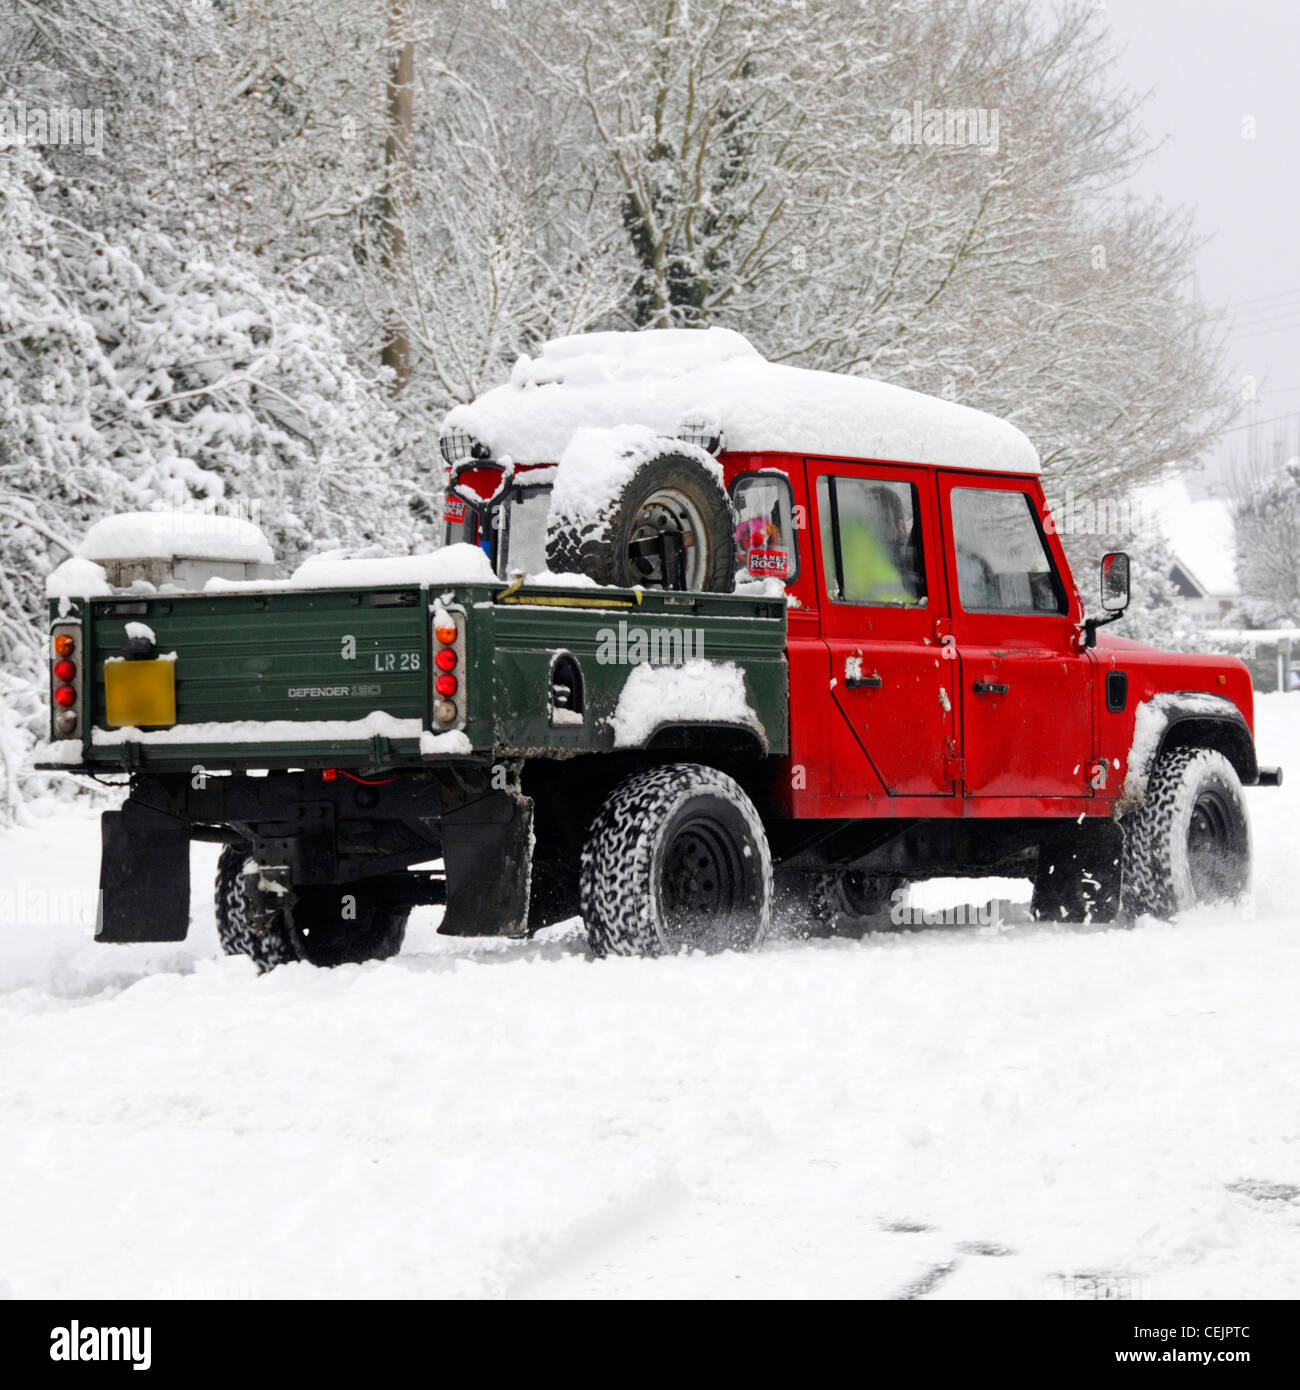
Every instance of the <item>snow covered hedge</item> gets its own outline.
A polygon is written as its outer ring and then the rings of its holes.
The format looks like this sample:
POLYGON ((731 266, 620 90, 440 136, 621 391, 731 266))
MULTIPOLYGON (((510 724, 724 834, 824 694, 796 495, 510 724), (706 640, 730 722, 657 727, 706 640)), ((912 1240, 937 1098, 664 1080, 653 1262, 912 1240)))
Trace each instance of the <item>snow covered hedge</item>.
POLYGON ((293 562, 309 549, 381 543, 392 552, 408 549, 415 538, 402 522, 408 489, 393 475, 390 452, 395 423, 376 384, 351 364, 326 312, 287 280, 270 284, 246 258, 182 241, 144 225, 123 225, 109 237, 89 229, 90 214, 75 185, 58 179, 32 150, 0 149, 0 819, 9 819, 35 778, 21 766, 44 722, 43 579, 69 552, 89 524, 114 512, 196 507, 254 518, 268 531, 280 559, 293 562))

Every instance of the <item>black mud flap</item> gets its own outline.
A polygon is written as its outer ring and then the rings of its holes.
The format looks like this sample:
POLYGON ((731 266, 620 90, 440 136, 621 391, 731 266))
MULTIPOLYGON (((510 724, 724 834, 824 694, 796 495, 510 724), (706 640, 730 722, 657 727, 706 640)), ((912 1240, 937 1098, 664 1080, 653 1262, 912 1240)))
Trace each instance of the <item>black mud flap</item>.
POLYGON ((169 942, 184 940, 188 931, 190 899, 189 833, 186 821, 128 800, 119 811, 103 813, 100 890, 95 940, 114 943, 169 942))
POLYGON ((1086 919, 1098 923, 1115 922, 1120 910, 1122 879, 1123 832, 1118 822, 1108 818, 1091 818, 1080 824, 1070 823, 1068 830, 1058 834, 1040 846, 1035 898, 1046 910, 1041 914, 1046 921, 1086 919))
POLYGON ((442 817, 441 829, 446 877, 446 910, 438 931, 445 935, 523 937, 527 932, 533 840, 533 801, 521 795, 501 790, 442 817))

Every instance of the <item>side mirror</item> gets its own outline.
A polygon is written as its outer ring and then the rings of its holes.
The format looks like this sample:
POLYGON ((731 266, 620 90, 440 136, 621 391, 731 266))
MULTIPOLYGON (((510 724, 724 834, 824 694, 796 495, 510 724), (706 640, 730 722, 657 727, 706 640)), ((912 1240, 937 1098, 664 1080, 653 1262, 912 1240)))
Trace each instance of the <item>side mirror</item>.
POLYGON ((1114 552, 1104 555, 1101 564, 1101 600, 1103 609, 1109 613, 1121 614, 1130 603, 1130 560, 1128 554, 1123 552, 1114 552))
POLYGON ((1120 619, 1130 602, 1130 558, 1126 552, 1111 552, 1104 556, 1101 563, 1101 604, 1106 616, 1086 618, 1084 625, 1084 647, 1095 647, 1097 629, 1120 619))

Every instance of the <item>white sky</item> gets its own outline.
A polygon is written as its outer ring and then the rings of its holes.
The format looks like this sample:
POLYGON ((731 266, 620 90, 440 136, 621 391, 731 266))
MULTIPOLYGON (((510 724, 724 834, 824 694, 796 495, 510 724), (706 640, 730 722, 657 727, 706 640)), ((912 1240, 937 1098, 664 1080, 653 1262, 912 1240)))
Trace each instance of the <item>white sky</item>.
MULTIPOLYGON (((1149 134, 1166 142, 1133 182, 1140 193, 1196 208, 1198 229, 1214 237, 1199 255, 1199 285, 1205 300, 1232 307, 1236 318, 1231 344, 1235 378, 1253 374, 1259 383, 1254 419, 1300 414, 1300 0, 1099 0, 1120 53, 1120 73, 1131 88, 1152 92, 1142 119, 1149 134), (1255 140, 1242 138, 1245 117, 1256 120, 1255 140)), ((1257 430, 1261 448, 1276 429, 1286 435, 1288 455, 1300 451, 1300 421, 1293 420, 1257 430)), ((1217 473, 1229 454, 1244 459, 1249 433, 1243 429, 1229 436, 1211 473, 1217 473)))

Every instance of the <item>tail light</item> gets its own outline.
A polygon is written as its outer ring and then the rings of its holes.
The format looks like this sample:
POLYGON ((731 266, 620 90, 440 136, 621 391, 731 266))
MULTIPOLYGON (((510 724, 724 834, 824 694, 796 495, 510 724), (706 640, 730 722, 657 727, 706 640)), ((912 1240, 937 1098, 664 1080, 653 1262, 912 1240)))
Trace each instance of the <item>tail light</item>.
POLYGON ((435 605, 432 620, 434 643, 433 663, 436 673, 433 684, 433 723, 436 732, 444 732, 463 727, 466 717, 464 670, 465 648, 465 613, 449 610, 440 602, 435 605))
POLYGON ((64 624, 55 626, 51 636, 51 663, 52 739, 72 739, 80 735, 83 710, 83 662, 80 647, 83 633, 79 624, 64 624))

